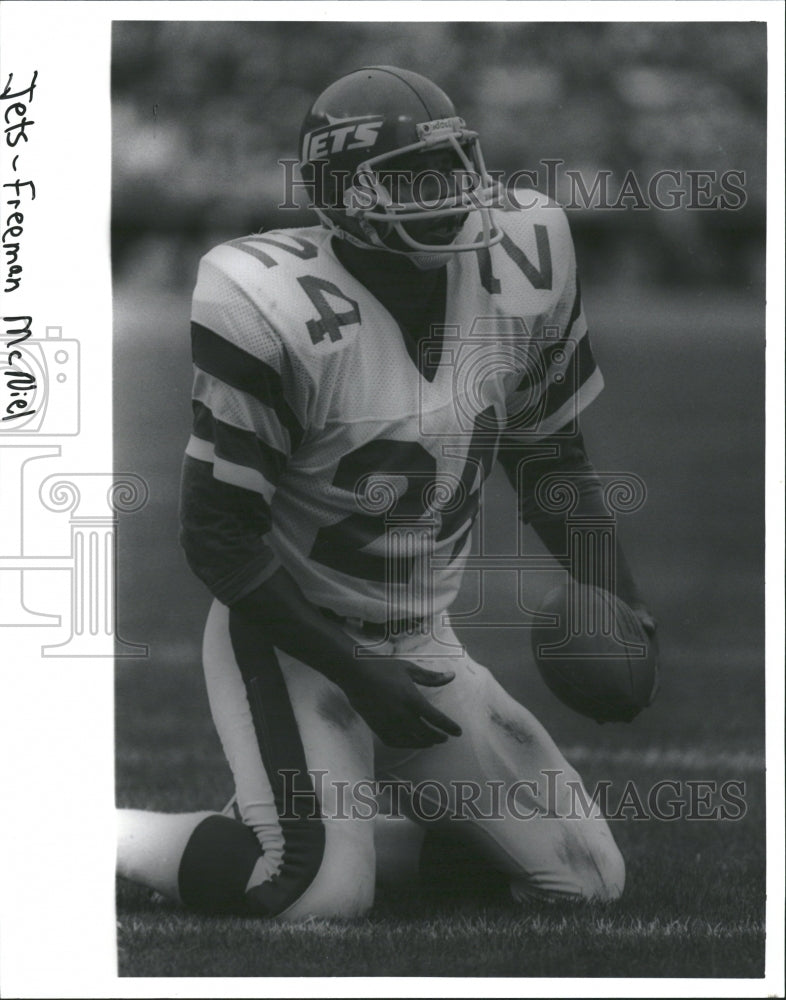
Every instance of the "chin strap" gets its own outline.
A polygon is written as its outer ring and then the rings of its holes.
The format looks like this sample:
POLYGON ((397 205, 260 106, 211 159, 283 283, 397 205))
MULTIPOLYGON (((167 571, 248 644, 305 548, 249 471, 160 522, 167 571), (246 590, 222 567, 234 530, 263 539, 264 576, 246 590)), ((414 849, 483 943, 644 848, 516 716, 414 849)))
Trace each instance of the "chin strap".
POLYGON ((422 271, 436 269, 445 266, 454 255, 449 253, 438 254, 412 253, 406 255, 416 268, 422 271))
MULTIPOLYGON (((418 270, 432 270, 446 265, 454 254, 450 252, 443 252, 409 251, 392 248, 385 244, 383 238, 373 224, 363 219, 354 219, 360 231, 368 238, 363 239, 349 232, 333 220, 324 212, 317 210, 318 215, 323 225, 339 238, 361 249, 391 253, 404 257, 411 262, 418 270)), ((392 226, 386 227, 392 231, 392 226)))

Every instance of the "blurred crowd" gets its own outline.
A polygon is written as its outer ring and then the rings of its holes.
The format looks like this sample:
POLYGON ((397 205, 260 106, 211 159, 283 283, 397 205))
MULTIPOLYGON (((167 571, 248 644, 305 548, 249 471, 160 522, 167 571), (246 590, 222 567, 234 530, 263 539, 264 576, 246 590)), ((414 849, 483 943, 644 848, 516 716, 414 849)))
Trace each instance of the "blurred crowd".
POLYGON ((716 283, 757 288, 763 283, 766 174, 766 25, 753 23, 589 23, 163 22, 114 22, 112 62, 113 130, 113 262, 118 278, 181 286, 192 282, 197 258, 216 242, 259 229, 312 224, 307 209, 280 211, 285 180, 279 159, 296 157, 299 125, 312 99, 333 79, 364 64, 399 65, 428 75, 449 93, 468 125, 480 132, 487 164, 507 175, 530 170, 523 182, 547 191, 568 208, 583 272, 599 282, 716 283), (606 196, 585 197, 576 176, 587 192, 605 174, 606 196))

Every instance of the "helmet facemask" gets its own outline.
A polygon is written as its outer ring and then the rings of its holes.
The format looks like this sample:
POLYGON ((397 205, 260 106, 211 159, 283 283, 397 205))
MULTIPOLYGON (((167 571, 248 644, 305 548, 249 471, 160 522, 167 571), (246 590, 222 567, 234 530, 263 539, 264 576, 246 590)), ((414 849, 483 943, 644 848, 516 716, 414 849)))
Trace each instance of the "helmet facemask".
POLYGON ((417 141, 359 162, 348 184, 342 186, 340 178, 330 178, 335 208, 318 208, 317 212, 324 224, 355 245, 405 255, 421 268, 441 267, 454 253, 474 251, 492 246, 501 240, 502 232, 494 223, 492 212, 496 191, 495 184, 487 172, 476 133, 467 130, 462 118, 453 117, 416 124, 417 141), (472 213, 478 213, 482 228, 475 242, 460 242, 462 225, 472 213))

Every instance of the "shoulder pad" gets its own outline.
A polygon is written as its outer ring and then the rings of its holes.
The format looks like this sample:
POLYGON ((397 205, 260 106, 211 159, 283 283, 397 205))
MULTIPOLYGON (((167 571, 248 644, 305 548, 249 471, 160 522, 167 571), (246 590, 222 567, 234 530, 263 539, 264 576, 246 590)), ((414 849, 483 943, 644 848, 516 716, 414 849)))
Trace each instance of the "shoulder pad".
POLYGON ((497 217, 504 229, 512 235, 524 228, 530 228, 535 225, 546 226, 552 239, 560 243, 571 240, 569 225, 564 208, 558 203, 541 192, 531 189, 523 189, 506 195, 500 209, 497 210, 497 217))
POLYGON ((205 256, 201 262, 195 300, 215 299, 212 312, 254 314, 288 355, 299 358, 310 368, 319 369, 329 356, 344 349, 357 333, 360 320, 359 289, 338 264, 329 248, 330 232, 318 226, 304 229, 279 230, 246 236, 220 245, 205 256))

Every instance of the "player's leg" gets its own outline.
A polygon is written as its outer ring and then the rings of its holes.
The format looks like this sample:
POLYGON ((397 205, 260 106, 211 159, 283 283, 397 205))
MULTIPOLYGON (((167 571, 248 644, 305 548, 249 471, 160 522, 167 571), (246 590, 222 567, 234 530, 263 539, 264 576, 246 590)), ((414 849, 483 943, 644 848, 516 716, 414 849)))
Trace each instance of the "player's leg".
POLYGON ((167 881, 181 900, 204 909, 231 910, 295 920, 310 916, 356 916, 373 904, 374 874, 373 822, 352 818, 352 790, 357 782, 371 779, 373 750, 370 732, 348 703, 342 692, 314 670, 271 648, 262 631, 215 601, 207 621, 203 653, 206 679, 212 715, 235 780, 237 809, 242 821, 220 815, 193 814, 190 836, 187 819, 148 820, 147 842, 154 842, 156 830, 161 834, 159 853, 172 858, 167 881))
POLYGON ((172 814, 121 808, 117 813, 117 873, 122 877, 157 891, 168 898, 193 908, 215 913, 225 912, 246 913, 245 890, 248 878, 260 855, 259 843, 251 830, 241 823, 215 812, 204 811, 172 814))
MULTIPOLYGON (((463 727, 463 736, 425 750, 408 753, 378 750, 378 773, 421 789, 415 807, 417 817, 435 816, 458 829, 509 878, 514 897, 616 899, 624 888, 624 862, 597 804, 592 804, 576 771, 567 762, 542 725, 526 709, 507 694, 486 669, 466 655, 430 661, 434 668, 455 670, 455 680, 441 688, 422 688, 424 694, 463 727)), ((433 639, 411 639, 398 642, 398 655, 415 657, 441 651, 433 639)), ((449 629, 439 636, 443 641, 459 643, 449 629)), ((417 660, 428 669, 430 660, 417 660)))

